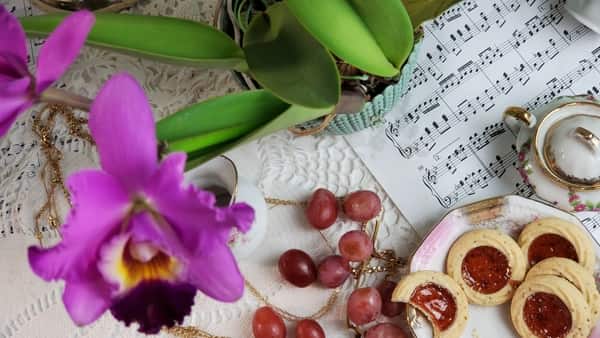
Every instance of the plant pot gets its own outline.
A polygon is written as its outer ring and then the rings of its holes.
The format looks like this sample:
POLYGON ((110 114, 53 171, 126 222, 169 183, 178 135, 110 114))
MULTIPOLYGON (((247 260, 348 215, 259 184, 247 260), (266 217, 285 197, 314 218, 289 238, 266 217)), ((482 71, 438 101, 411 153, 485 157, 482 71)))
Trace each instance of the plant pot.
MULTIPOLYGON (((338 135, 351 134, 383 123, 385 115, 406 98, 405 92, 418 59, 421 42, 417 41, 412 52, 400 73, 395 79, 395 83, 388 86, 369 101, 361 105, 363 108, 346 111, 339 106, 335 109, 336 115, 309 121, 298 125, 294 129, 302 133, 310 134, 322 131, 329 134, 338 135)), ((216 27, 235 39, 237 43, 241 45, 241 37, 243 33, 237 26, 236 21, 233 17, 240 0, 223 0, 217 10, 214 23, 216 27)), ((261 87, 244 73, 234 72, 235 77, 241 86, 246 89, 255 89, 261 87)), ((243 15, 251 15, 251 12, 244 12, 243 15)), ((267 0, 273 2, 279 0, 267 0)))

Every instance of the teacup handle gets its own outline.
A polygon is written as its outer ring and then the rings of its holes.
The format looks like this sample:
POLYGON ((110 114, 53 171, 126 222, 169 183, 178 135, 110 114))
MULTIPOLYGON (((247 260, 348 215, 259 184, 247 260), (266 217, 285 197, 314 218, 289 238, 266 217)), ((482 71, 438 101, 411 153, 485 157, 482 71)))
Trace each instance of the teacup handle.
POLYGON ((525 109, 520 107, 510 107, 505 110, 504 114, 504 118, 505 122, 510 118, 516 120, 521 123, 528 128, 533 128, 536 124, 536 120, 535 116, 525 109))

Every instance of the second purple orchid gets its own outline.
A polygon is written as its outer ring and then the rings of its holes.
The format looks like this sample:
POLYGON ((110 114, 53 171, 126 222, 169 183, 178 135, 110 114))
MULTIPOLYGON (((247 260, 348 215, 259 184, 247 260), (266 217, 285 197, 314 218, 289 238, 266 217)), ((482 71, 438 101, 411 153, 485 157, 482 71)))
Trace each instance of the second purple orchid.
MULTIPOLYGON (((39 53, 37 67, 35 74, 30 73, 28 67, 27 40, 24 32, 18 20, 8 12, 4 6, 0 4, 0 137, 4 136, 20 114, 34 104, 41 100, 52 103, 60 101, 59 96, 70 94, 59 93, 49 87, 62 76, 77 57, 95 21, 94 15, 88 11, 80 11, 72 14, 64 20, 46 40, 39 53)), ((81 103, 82 97, 68 102, 71 106, 82 109, 81 103)), ((87 100, 83 99, 84 105, 87 100)))
POLYGON ((169 154, 160 164, 158 160, 155 126, 150 106, 142 89, 133 78, 124 73, 111 78, 100 91, 90 110, 89 127, 97 146, 102 169, 80 171, 70 176, 67 182, 73 205, 66 222, 61 228, 62 241, 53 248, 30 247, 29 262, 34 272, 47 281, 60 279, 66 282, 63 298, 67 311, 76 324, 85 325, 94 321, 108 310, 118 319, 128 324, 137 322, 141 332, 153 333, 181 322, 190 311, 197 289, 218 301, 233 302, 243 296, 244 282, 234 257, 227 244, 232 228, 246 233, 254 219, 254 211, 247 204, 237 204, 224 208, 216 208, 214 194, 183 184, 183 175, 186 156, 180 153, 169 154))

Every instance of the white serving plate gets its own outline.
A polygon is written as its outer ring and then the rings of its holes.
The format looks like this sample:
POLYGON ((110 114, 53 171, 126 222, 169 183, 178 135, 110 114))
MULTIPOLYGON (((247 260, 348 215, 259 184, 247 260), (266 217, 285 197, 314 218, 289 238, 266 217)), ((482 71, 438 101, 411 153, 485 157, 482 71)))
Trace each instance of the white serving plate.
MULTIPOLYGON (((506 233, 516 239, 523 226, 539 218, 556 217, 578 224, 585 229, 582 223, 574 215, 542 203, 518 196, 505 196, 486 200, 453 210, 444 217, 432 230, 427 236, 411 258, 410 265, 410 272, 425 270, 445 272, 446 256, 451 246, 460 235, 471 230, 479 228, 497 229, 506 233)), ((488 307, 473 305, 469 305, 469 319, 462 338, 519 338, 510 320, 510 301, 500 306, 488 307)), ((418 338, 433 338, 433 333, 431 326, 422 314, 409 306, 408 315, 408 322, 414 336, 418 338)), ((590 334, 590 338, 600 338, 600 324, 590 334)), ((597 258, 596 280, 598 287, 600 271, 597 258)), ((594 240, 597 257, 600 257, 600 245, 594 240)))

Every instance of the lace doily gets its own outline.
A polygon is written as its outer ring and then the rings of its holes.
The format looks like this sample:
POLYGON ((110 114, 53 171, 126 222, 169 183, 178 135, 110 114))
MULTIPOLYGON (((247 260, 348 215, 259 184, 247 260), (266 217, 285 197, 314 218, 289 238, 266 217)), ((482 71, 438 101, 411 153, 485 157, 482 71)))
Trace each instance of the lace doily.
MULTIPOLYGON (((77 328, 69 318, 61 301, 63 283, 45 283, 31 272, 27 263, 26 248, 35 243, 33 219, 45 196, 38 176, 45 161, 32 130, 32 118, 42 107, 36 107, 20 118, 0 144, 0 273, 3 281, 0 293, 0 338, 129 337, 141 336, 132 328, 127 328, 107 314, 94 324, 84 328, 77 328)), ((242 175, 254 181, 266 195, 286 199, 305 200, 316 187, 327 187, 339 196, 357 189, 373 189, 383 198, 385 211, 384 223, 377 241, 381 248, 394 249, 399 256, 407 257, 417 245, 419 238, 342 137, 327 136, 296 138, 282 131, 235 150, 228 155, 236 162, 242 175)), ((62 81, 68 89, 92 98, 102 84, 114 73, 126 71, 134 75, 144 87, 153 105, 157 119, 197 101, 239 90, 230 72, 172 66, 92 48, 86 48, 62 81)), ((293 247, 306 250, 317 262, 332 251, 319 235, 308 227, 301 208, 279 206, 269 210, 267 244, 252 257, 239 263, 247 278, 272 302, 297 315, 307 315, 322 307, 330 292, 317 286, 298 290, 284 282, 277 271, 276 262, 282 252, 293 247)), ((184 324, 198 327, 214 334, 237 338, 251 337, 251 321, 254 310, 263 304, 247 291, 245 296, 235 304, 222 304, 211 300, 199 293, 193 311, 184 324)), ((217 0, 153 0, 140 2, 131 12, 179 17, 211 23, 217 0)), ((80 168, 98 166, 94 148, 84 141, 70 137, 64 124, 55 129, 55 143, 64 152, 63 169, 66 175, 80 168)), ((345 324, 345 299, 352 288, 347 284, 333 310, 320 320, 329 338, 352 337, 345 324)), ((0 0, 9 9, 14 8, 18 15, 40 14, 25 0, 0 0)), ((324 233, 329 243, 335 244, 342 234, 357 225, 339 222, 324 233)), ((44 225, 44 239, 53 240, 57 236, 44 225)), ((34 52, 37 47, 35 41, 30 44, 34 52)))

